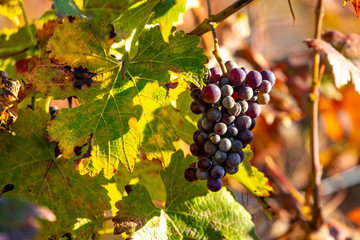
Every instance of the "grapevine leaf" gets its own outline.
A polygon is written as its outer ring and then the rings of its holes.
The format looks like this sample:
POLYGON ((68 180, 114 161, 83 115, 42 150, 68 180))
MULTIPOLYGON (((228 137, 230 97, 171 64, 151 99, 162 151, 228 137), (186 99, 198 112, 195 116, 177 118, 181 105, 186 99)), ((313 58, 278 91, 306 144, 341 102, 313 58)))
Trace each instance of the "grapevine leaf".
POLYGON ((239 172, 231 176, 240 183, 251 193, 255 196, 258 197, 267 197, 269 196, 269 192, 272 191, 272 187, 268 184, 268 179, 264 176, 265 175, 261 172, 255 167, 251 165, 250 161, 253 157, 253 152, 251 151, 249 146, 248 146, 244 149, 245 153, 245 157, 243 162, 239 165, 239 172))
MULTIPOLYGON (((3 58, 8 58, 17 54, 24 52, 32 46, 29 35, 28 31, 29 30, 25 27, 18 29, 18 32, 13 34, 9 36, 5 35, 0 35, 0 57, 3 58)), ((30 25, 29 28, 33 35, 35 35, 36 29, 35 25, 30 25)))
POLYGON ((64 15, 79 16, 84 17, 84 15, 73 0, 53 0, 54 4, 54 7, 58 16, 66 16, 64 15))
POLYGON ((128 195, 116 204, 119 210, 113 220, 116 224, 115 233, 119 233, 126 232, 132 234, 135 239, 161 239, 165 238, 174 239, 257 239, 254 230, 254 225, 251 221, 251 216, 240 204, 236 202, 231 192, 224 188, 218 192, 214 193, 207 190, 204 182, 199 181, 194 183, 190 183, 184 180, 183 173, 188 164, 194 161, 194 157, 189 156, 184 159, 181 150, 173 155, 173 158, 169 167, 161 172, 162 179, 165 185, 167 197, 165 206, 162 210, 153 205, 150 195, 146 188, 141 185, 133 185, 126 187, 128 195))
POLYGON ((125 39, 129 37, 135 30, 133 38, 136 40, 142 31, 153 15, 153 8, 162 0, 135 0, 128 6, 126 11, 115 20, 113 22, 114 27, 117 34, 117 40, 125 39))
POLYGON ((92 0, 90 1, 84 1, 84 5, 82 10, 86 15, 90 15, 95 18, 100 18, 106 21, 107 22, 111 22, 118 18, 121 14, 125 12, 131 2, 135 2, 134 1, 128 0, 110 0, 106 1, 100 0, 92 0))
POLYGON ((131 184, 139 183, 145 186, 150 192, 151 198, 156 200, 165 201, 165 188, 160 176, 160 171, 162 168, 160 162, 156 161, 143 160, 136 163, 135 167, 133 172, 129 172, 124 168, 120 168, 114 176, 114 179, 116 183, 117 188, 123 190, 126 185, 131 184))
POLYGON ((20 16, 22 12, 17 0, 6 0, 4 1, 0 1, 0 15, 1 15, 7 18, 11 21, 17 26, 21 25, 20 24, 20 16))
POLYGON ((93 231, 95 226, 101 226, 102 222, 103 211, 110 207, 107 201, 106 190, 100 186, 106 182, 101 176, 92 179, 88 176, 83 176, 79 175, 75 168, 73 161, 62 158, 55 158, 55 143, 50 143, 46 141, 46 126, 49 115, 38 111, 33 111, 29 109, 21 109, 19 112, 19 119, 12 125, 17 134, 16 136, 12 136, 4 132, 0 132, 0 140, 1 144, 0 153, 2 161, 0 167, 0 187, 4 186, 10 183, 14 185, 15 189, 4 194, 4 197, 21 197, 29 200, 41 206, 47 206, 56 216, 59 221, 53 223, 45 222, 42 229, 44 229, 43 236, 56 235, 67 231, 82 239, 86 239, 93 231), (78 223, 77 218, 86 218, 91 220, 91 222, 76 230, 73 229, 73 225, 78 223))
POLYGON ((153 22, 155 24, 159 23, 160 28, 161 30, 162 36, 165 42, 168 42, 169 36, 170 35, 173 24, 179 20, 179 17, 181 13, 185 13, 186 9, 186 0, 165 0, 156 5, 154 9, 153 8, 154 13, 153 22))
POLYGON ((332 67, 332 70, 334 77, 336 87, 340 88, 340 87, 346 85, 351 79, 355 87, 356 91, 360 93, 360 69, 355 66, 351 61, 347 59, 329 44, 322 40, 314 39, 309 39, 305 41, 308 47, 314 47, 318 52, 322 52, 326 53, 327 58, 329 62, 332 67))
POLYGON ((110 45, 113 41, 110 27, 97 21, 89 22, 76 19, 65 19, 49 41, 48 49, 51 60, 57 63, 71 66, 71 73, 67 72, 66 67, 54 67, 50 65, 38 69, 32 78, 36 89, 45 93, 50 93, 57 98, 62 98, 66 96, 76 96, 80 103, 76 108, 62 109, 51 122, 48 132, 52 139, 59 141, 59 146, 64 157, 69 158, 75 155, 82 155, 78 168, 82 174, 89 173, 92 177, 103 170, 106 177, 111 178, 116 171, 120 162, 129 170, 133 169, 135 160, 138 156, 138 150, 140 146, 150 159, 157 158, 162 159, 164 167, 169 164, 171 154, 176 150, 171 142, 178 140, 178 134, 175 127, 182 122, 179 114, 171 105, 171 99, 167 95, 167 91, 164 84, 175 78, 181 81, 195 81, 201 78, 205 71, 203 64, 206 58, 197 46, 199 39, 180 32, 170 37, 169 43, 165 43, 158 28, 146 30, 139 42, 139 53, 129 60, 129 66, 124 80, 120 75, 121 64, 116 60, 108 55, 110 45), (72 76, 77 70, 88 77, 86 85, 80 85, 81 92, 74 88, 74 80, 72 76))

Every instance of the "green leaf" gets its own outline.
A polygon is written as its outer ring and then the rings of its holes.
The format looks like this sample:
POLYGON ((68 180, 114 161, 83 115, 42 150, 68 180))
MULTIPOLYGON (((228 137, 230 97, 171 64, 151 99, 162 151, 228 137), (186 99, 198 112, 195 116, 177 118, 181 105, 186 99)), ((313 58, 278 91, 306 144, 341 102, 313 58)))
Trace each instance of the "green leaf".
POLYGON ((137 0, 131 2, 128 6, 126 11, 115 20, 113 22, 114 27, 117 34, 116 39, 119 40, 129 38, 131 34, 135 31, 134 34, 133 39, 137 40, 141 33, 144 29, 145 25, 149 22, 154 13, 153 12, 153 8, 162 0, 137 0))
POLYGON ((185 13, 186 9, 186 0, 165 0, 161 2, 152 10, 154 11, 153 24, 155 24, 159 23, 160 28, 161 30, 162 36, 165 42, 168 42, 169 36, 174 23, 178 21, 181 13, 185 13))
MULTIPOLYGON (((8 58, 13 56, 24 52, 32 46, 27 28, 23 27, 18 30, 18 32, 8 36, 4 34, 0 36, 0 57, 3 58, 8 58)), ((36 32, 36 28, 35 25, 30 25, 30 29, 32 32, 34 36, 36 32)))
POLYGON ((111 22, 118 18, 121 14, 125 12, 131 2, 135 2, 132 0, 110 0, 106 1, 100 0, 85 0, 84 3, 82 10, 85 14, 94 18, 100 18, 107 22, 111 22))
POLYGON ((84 17, 84 15, 80 9, 78 7, 73 0, 52 0, 54 3, 54 5, 57 15, 63 16, 67 15, 84 17))
POLYGON ((239 165, 239 170, 237 174, 231 175, 234 179, 241 183, 247 190, 255 196, 258 197, 267 197, 271 194, 268 193, 273 190, 271 186, 268 184, 268 180, 266 176, 255 167, 251 165, 250 161, 253 157, 253 152, 251 151, 249 146, 248 146, 244 149, 245 155, 245 157, 243 162, 239 165))
POLYGON ((69 158, 75 155, 74 150, 82 149, 80 162, 78 168, 82 174, 89 173, 92 177, 104 170, 105 177, 110 179, 116 171, 120 162, 129 170, 133 169, 135 161, 138 157, 138 150, 140 146, 150 159, 159 158, 166 167, 169 163, 171 154, 175 151, 173 144, 179 138, 176 127, 181 121, 180 115, 171 105, 172 98, 170 98, 164 85, 172 79, 189 82, 201 79, 206 70, 203 65, 206 59, 198 45, 199 37, 187 36, 182 31, 169 38, 169 43, 164 43, 159 28, 147 29, 139 40, 139 51, 133 58, 129 59, 125 80, 120 77, 121 64, 109 55, 109 48, 112 42, 111 27, 104 25, 98 21, 87 22, 77 18, 70 20, 66 19, 50 40, 48 47, 49 55, 53 62, 70 66, 96 76, 90 78, 88 86, 83 85, 81 91, 74 88, 74 79, 63 77, 68 75, 62 67, 45 66, 34 73, 32 78, 36 90, 61 98, 72 96, 76 96, 80 103, 77 107, 69 109, 63 109, 56 114, 56 118, 50 123, 48 132, 53 139, 59 141, 59 146, 64 157, 69 158))
POLYGON ((161 172, 161 175, 166 188, 167 199, 164 209, 158 208, 153 204, 149 193, 145 187, 141 185, 133 185, 126 187, 128 195, 116 204, 119 210, 113 220, 116 224, 115 233, 126 232, 132 234, 135 239, 162 239, 166 238, 173 239, 257 239, 254 230, 254 225, 251 221, 251 216, 240 204, 236 202, 231 192, 225 188, 216 193, 208 192, 204 182, 198 181, 194 183, 187 182, 183 177, 183 173, 188 164, 196 160, 194 157, 183 158, 183 153, 180 151, 173 155, 173 158, 168 168, 161 172))
POLYGON ((100 176, 92 179, 88 176, 82 176, 76 171, 74 161, 61 158, 56 158, 54 153, 55 143, 50 143, 46 141, 46 129, 47 121, 50 116, 38 110, 35 112, 29 109, 21 109, 19 112, 19 119, 12 125, 17 136, 12 136, 4 131, 0 132, 0 141, 1 143, 0 154, 2 160, 0 166, 0 186, 2 187, 10 183, 15 186, 14 190, 4 194, 4 197, 11 197, 15 196, 27 199, 41 206, 47 206, 56 216, 58 221, 53 223, 43 223, 43 236, 55 235, 66 232, 70 232, 81 239, 86 239, 94 230, 94 226, 101 226, 103 219, 103 211, 110 208, 107 198, 106 191, 101 185, 107 182, 100 176), (89 218, 91 222, 76 230, 73 229, 73 225, 78 223, 78 218, 89 218))

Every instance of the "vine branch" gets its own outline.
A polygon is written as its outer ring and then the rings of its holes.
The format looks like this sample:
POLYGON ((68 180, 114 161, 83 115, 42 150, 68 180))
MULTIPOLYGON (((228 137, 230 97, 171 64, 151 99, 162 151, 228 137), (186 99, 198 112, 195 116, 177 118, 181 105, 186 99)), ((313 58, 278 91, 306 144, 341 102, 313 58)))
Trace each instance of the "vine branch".
MULTIPOLYGON (((227 74, 224 64, 221 57, 220 56, 219 51, 219 47, 218 40, 216 32, 215 27, 214 27, 212 22, 207 23, 209 24, 211 31, 213 35, 214 41, 214 51, 212 52, 214 56, 219 64, 220 67, 224 75, 227 74)), ((211 0, 207 0, 208 9, 209 19, 212 15, 211 0)))
MULTIPOLYGON (((311 175, 311 184, 313 199, 312 213, 313 217, 312 220, 311 225, 314 229, 318 229, 323 222, 320 209, 319 198, 319 188, 321 180, 322 170, 319 159, 318 131, 318 112, 319 90, 321 80, 320 65, 320 54, 314 49, 313 61, 312 76, 312 90, 310 94, 310 117, 311 131, 310 144, 312 168, 311 175)), ((321 32, 323 20, 324 12, 323 4, 323 0, 318 0, 315 10, 315 31, 314 35, 315 39, 321 39, 321 32)))
POLYGON ((210 31, 211 31, 211 27, 215 27, 208 23, 211 23, 216 24, 221 22, 236 12, 250 3, 255 0, 238 0, 220 12, 214 15, 209 16, 207 19, 205 19, 202 23, 189 33, 189 35, 193 35, 200 36, 210 31))

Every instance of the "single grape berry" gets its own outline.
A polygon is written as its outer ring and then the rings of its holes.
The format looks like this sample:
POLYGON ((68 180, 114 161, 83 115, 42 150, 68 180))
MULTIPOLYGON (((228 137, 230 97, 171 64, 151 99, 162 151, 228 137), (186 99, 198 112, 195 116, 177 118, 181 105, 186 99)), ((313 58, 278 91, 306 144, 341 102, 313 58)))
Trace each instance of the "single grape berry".
POLYGON ((190 152, 193 153, 191 154, 195 156, 199 156, 203 155, 204 151, 204 147, 200 145, 195 144, 197 143, 192 143, 190 146, 190 152))
POLYGON ((225 161, 227 157, 227 153, 224 152, 220 150, 219 150, 215 153, 215 157, 214 155, 216 161, 220 163, 224 162, 225 161))
POLYGON ((204 170, 209 170, 211 167, 211 163, 210 159, 206 157, 202 157, 202 159, 201 157, 197 163, 197 167, 204 170))
POLYGON ((222 122, 219 122, 215 124, 214 128, 214 132, 221 136, 225 134, 227 131, 227 126, 226 124, 222 122))
POLYGON ((236 140, 232 142, 232 146, 231 151, 234 152, 241 152, 243 148, 243 145, 241 141, 240 140, 236 140))
POLYGON ((235 116, 230 115, 228 112, 224 112, 222 115, 221 122, 225 123, 227 125, 231 125, 235 120, 236 119, 235 116))
POLYGON ((241 109, 241 113, 245 113, 248 109, 248 102, 244 100, 238 101, 239 105, 240 103, 241 109))
POLYGON ((221 139, 220 135, 219 135, 215 133, 211 133, 209 136, 209 138, 213 144, 217 144, 219 143, 221 139))
POLYGON ((255 118, 259 116, 261 112, 261 107, 259 103, 255 102, 248 102, 248 106, 249 106, 247 111, 248 112, 244 113, 252 118, 255 118))
POLYGON ((268 80, 271 84, 273 87, 276 81, 276 78, 273 72, 269 70, 263 70, 261 73, 262 79, 264 80, 268 80))
POLYGON ((231 108, 227 110, 229 114, 235 116, 239 116, 241 112, 241 107, 239 103, 235 102, 234 106, 231 108))
POLYGON ((226 160, 226 164, 230 167, 235 167, 239 165, 241 161, 241 159, 238 153, 231 153, 233 152, 229 153, 226 160))
POLYGON ((222 106, 226 108, 226 109, 230 109, 234 107, 235 103, 235 101, 231 96, 227 96, 223 98, 222 102, 222 106))
POLYGON ((233 68, 229 73, 228 77, 229 79, 230 84, 233 86, 240 86, 244 84, 245 82, 246 77, 246 73, 242 70, 238 68, 233 68))
POLYGON ((232 95, 234 91, 232 86, 230 85, 225 85, 221 87, 221 94, 223 97, 230 96, 232 95))
POLYGON ((247 130, 241 132, 239 132, 236 138, 242 142, 244 146, 251 143, 253 139, 253 135, 251 131, 247 130))
POLYGON ((207 103, 215 103, 219 101, 221 96, 221 92, 220 88, 216 85, 212 84, 209 84, 203 88, 202 91, 202 96, 203 100, 207 103))
POLYGON ((204 145, 204 149, 206 153, 210 156, 214 155, 218 149, 217 145, 213 144, 209 139, 204 145))
POLYGON ((193 141, 199 145, 204 145, 205 143, 208 139, 208 135, 207 133, 202 131, 197 137, 197 141, 198 139, 197 143, 195 140, 193 141))
POLYGON ((205 130, 201 125, 202 121, 207 117, 203 116, 198 120, 197 125, 198 129, 201 130, 205 130))
POLYGON ((203 180, 207 179, 210 175, 210 174, 207 170, 197 169, 196 173, 196 177, 201 180, 203 180))
POLYGON ((216 122, 220 121, 221 117, 222 117, 221 110, 220 110, 217 108, 212 108, 207 111, 206 115, 209 120, 213 122, 216 122))
POLYGON ((255 70, 253 70, 249 72, 246 76, 246 83, 252 88, 256 88, 261 85, 262 79, 262 75, 260 74, 261 73, 255 70))
POLYGON ((240 99, 243 100, 247 101, 248 100, 254 95, 253 89, 250 87, 246 85, 242 85, 244 86, 240 86, 237 90, 237 93, 240 99))
POLYGON ((234 174, 236 174, 238 172, 239 168, 239 166, 231 167, 225 164, 224 167, 225 172, 231 175, 234 174))
POLYGON ((222 187, 222 181, 219 179, 212 178, 210 177, 207 181, 207 188, 211 191, 215 192, 219 191, 222 187))
POLYGON ((219 149, 223 152, 227 152, 231 150, 232 145, 231 141, 227 138, 222 138, 219 143, 218 145, 219 149))
POLYGON ((237 117, 235 121, 235 125, 239 131, 244 131, 250 128, 251 124, 252 124, 251 117, 250 117, 246 115, 241 115, 237 117))
POLYGON ((270 99, 270 95, 267 93, 259 93, 258 96, 257 102, 260 104, 265 105, 269 103, 270 99))
POLYGON ((209 72, 210 70, 209 82, 214 83, 219 81, 222 77, 222 73, 220 69, 219 68, 213 67, 214 68, 210 68, 209 72))
POLYGON ((225 175, 225 171, 223 167, 219 165, 217 165, 213 167, 210 173, 211 173, 211 177, 218 179, 220 179, 224 177, 225 175))
POLYGON ((234 68, 239 68, 238 64, 236 62, 229 60, 230 61, 226 61, 225 64, 224 63, 226 69, 228 73, 234 68))
POLYGON ((193 168, 187 168, 184 173, 185 179, 190 182, 196 181, 197 179, 196 175, 197 169, 193 168))
POLYGON ((235 137, 238 133, 238 128, 236 126, 232 125, 230 125, 230 127, 229 125, 226 133, 228 136, 235 137))
POLYGON ((199 135, 204 132, 201 130, 196 130, 193 134, 193 140, 196 144, 201 145, 200 141, 198 139, 199 135))
POLYGON ((209 120, 208 118, 204 118, 201 123, 202 128, 206 130, 210 130, 214 127, 214 123, 209 120))
POLYGON ((264 93, 269 93, 271 91, 272 87, 272 86, 271 82, 267 80, 263 80, 258 88, 259 92, 264 93))
POLYGON ((222 78, 219 83, 221 85, 219 86, 229 85, 229 81, 228 78, 222 78))
POLYGON ((194 100, 202 98, 201 97, 201 89, 199 88, 195 88, 193 89, 192 89, 190 94, 191 96, 194 100))
POLYGON ((252 123, 248 130, 251 130, 249 131, 253 130, 256 124, 256 122, 255 118, 251 118, 252 122, 252 123))
POLYGON ((202 102, 198 100, 195 100, 191 103, 190 108, 192 112, 192 113, 197 114, 202 114, 205 110, 204 104, 200 103, 202 102))

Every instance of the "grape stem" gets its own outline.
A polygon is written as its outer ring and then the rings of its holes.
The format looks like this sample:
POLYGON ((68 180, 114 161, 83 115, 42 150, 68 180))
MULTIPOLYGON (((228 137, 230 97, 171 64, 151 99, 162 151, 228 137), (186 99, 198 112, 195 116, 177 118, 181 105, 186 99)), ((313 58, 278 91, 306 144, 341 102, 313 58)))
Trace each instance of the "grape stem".
MULTIPOLYGON (((313 201, 312 212, 313 218, 312 216, 311 227, 314 229, 319 229, 323 221, 320 208, 319 193, 319 188, 321 180, 322 170, 319 159, 318 129, 318 111, 319 91, 322 72, 321 74, 320 58, 320 54, 314 49, 313 61, 312 76, 312 90, 310 94, 310 132, 310 147, 312 164, 311 173, 311 184, 313 201)), ((321 39, 321 32, 323 20, 324 13, 323 0, 318 0, 315 10, 315 17, 316 21, 315 32, 315 39, 321 39)))
POLYGON ((213 27, 210 23, 217 24, 223 21, 230 16, 250 3, 255 0, 238 0, 220 12, 214 15, 212 15, 212 14, 193 30, 189 33, 189 35, 193 35, 200 36, 210 31, 212 31, 212 27, 213 27))
MULTIPOLYGON (((221 69, 223 73, 223 75, 227 75, 226 69, 223 62, 222 58, 220 56, 219 51, 219 47, 218 40, 215 28, 213 24, 213 22, 209 22, 208 24, 210 27, 214 40, 214 51, 212 52, 217 61, 218 62, 221 69)), ((211 0, 207 0, 208 9, 209 19, 212 15, 211 0)))

